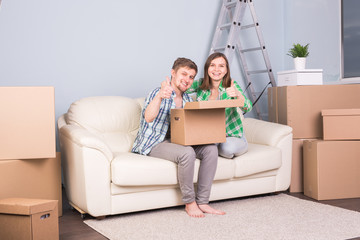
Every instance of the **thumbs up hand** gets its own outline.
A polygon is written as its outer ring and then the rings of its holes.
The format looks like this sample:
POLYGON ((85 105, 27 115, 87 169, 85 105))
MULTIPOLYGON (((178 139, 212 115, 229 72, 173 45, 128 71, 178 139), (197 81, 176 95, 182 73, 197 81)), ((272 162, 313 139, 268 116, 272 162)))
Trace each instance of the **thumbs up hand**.
POLYGON ((227 87, 226 90, 227 94, 231 97, 235 97, 234 98, 242 100, 243 102, 245 101, 245 97, 244 96, 236 87, 233 80, 232 79, 231 85, 228 89, 227 87))
POLYGON ((166 77, 166 80, 161 83, 161 88, 159 93, 161 98, 162 99, 166 98, 168 99, 170 98, 173 91, 173 88, 171 86, 169 77, 166 77))
POLYGON ((240 95, 242 94, 236 89, 236 88, 234 84, 234 82, 232 79, 231 86, 227 88, 226 89, 227 94, 231 97, 235 97, 235 98, 239 96, 240 95))

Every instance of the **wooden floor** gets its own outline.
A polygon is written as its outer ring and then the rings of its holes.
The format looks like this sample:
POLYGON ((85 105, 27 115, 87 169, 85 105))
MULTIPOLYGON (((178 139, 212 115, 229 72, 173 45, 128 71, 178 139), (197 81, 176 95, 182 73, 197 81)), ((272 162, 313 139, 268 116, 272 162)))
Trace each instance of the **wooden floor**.
MULTIPOLYGON (((72 209, 68 202, 66 196, 64 188, 63 190, 63 216, 59 218, 60 240, 104 240, 108 239, 104 237, 82 222, 83 220, 80 213, 72 209)), ((360 198, 355 198, 353 199, 346 199, 334 200, 318 201, 318 202, 335 206, 351 210, 360 212, 360 198)), ((317 202, 316 200, 309 198, 305 196, 301 193, 295 193, 283 192, 297 198, 309 200, 317 202)), ((85 219, 91 219, 91 216, 85 215, 85 219)), ((360 239, 360 237, 352 239, 360 239)))

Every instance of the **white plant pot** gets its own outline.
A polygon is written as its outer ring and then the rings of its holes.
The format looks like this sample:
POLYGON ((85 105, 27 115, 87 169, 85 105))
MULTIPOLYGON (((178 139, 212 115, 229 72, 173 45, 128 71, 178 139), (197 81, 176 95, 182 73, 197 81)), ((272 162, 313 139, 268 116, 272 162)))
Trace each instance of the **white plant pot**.
POLYGON ((298 57, 294 58, 294 66, 296 70, 304 70, 306 65, 306 58, 304 57, 298 57))

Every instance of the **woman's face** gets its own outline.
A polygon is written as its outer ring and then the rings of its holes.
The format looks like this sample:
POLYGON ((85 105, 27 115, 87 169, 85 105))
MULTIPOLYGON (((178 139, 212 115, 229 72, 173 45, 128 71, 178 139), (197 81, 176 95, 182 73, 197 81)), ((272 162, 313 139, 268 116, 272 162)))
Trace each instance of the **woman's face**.
POLYGON ((221 81, 227 72, 227 68, 225 59, 223 57, 220 57, 213 59, 210 64, 208 70, 208 74, 211 80, 214 81, 221 81))

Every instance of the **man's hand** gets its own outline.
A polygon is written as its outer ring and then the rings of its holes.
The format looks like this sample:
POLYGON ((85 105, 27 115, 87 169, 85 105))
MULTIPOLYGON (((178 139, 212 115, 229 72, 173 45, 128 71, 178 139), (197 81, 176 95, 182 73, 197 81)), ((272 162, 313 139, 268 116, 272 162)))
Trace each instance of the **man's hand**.
POLYGON ((160 95, 161 99, 166 99, 164 98, 168 99, 170 98, 173 91, 173 88, 171 86, 169 77, 166 77, 166 80, 161 83, 161 88, 159 92, 159 97, 160 95))
POLYGON ((149 104, 146 109, 145 112, 144 116, 147 123, 148 122, 149 123, 153 121, 159 113, 160 107, 163 98, 164 99, 168 99, 170 98, 173 91, 173 89, 171 86, 169 77, 166 77, 166 80, 161 83, 161 87, 159 92, 149 104))

